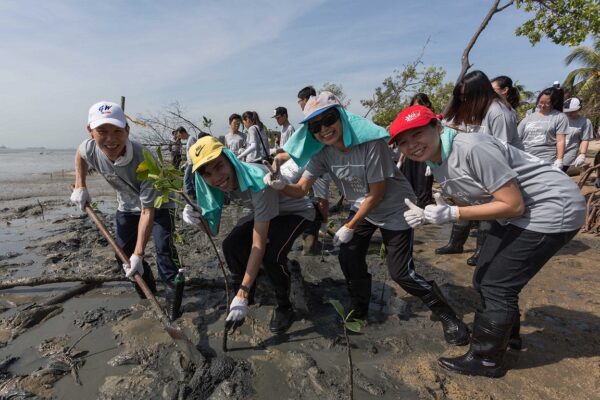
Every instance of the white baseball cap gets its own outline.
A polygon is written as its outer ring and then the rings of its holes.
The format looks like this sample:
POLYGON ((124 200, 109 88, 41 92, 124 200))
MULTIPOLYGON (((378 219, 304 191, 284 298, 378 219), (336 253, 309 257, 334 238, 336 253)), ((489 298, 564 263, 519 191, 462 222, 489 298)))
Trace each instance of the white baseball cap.
POLYGON ((572 112, 579 111, 582 107, 582 105, 580 99, 576 97, 574 97, 566 100, 563 105, 563 112, 572 112))
POLYGON ((339 100, 332 92, 326 91, 321 91, 318 96, 311 96, 308 101, 307 101, 303 111, 305 118, 299 123, 303 124, 309 120, 317 116, 327 110, 333 107, 338 106, 342 106, 339 100))
POLYGON ((107 101, 102 101, 97 103, 96 103, 90 107, 88 115, 88 126, 92 129, 94 129, 101 125, 106 124, 114 125, 120 128, 124 128, 127 124, 126 117, 121 107, 115 103, 107 101))

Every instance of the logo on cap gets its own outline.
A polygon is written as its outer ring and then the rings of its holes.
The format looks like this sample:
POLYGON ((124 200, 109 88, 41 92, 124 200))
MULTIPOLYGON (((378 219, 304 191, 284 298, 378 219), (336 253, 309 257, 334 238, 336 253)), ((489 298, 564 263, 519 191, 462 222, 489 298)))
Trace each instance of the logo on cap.
POLYGON ((197 157, 199 156, 201 152, 204 147, 205 146, 197 146, 195 153, 196 158, 197 157))
POLYGON ((417 118, 420 117, 420 112, 412 112, 405 116, 405 121, 408 122, 412 121, 417 118))

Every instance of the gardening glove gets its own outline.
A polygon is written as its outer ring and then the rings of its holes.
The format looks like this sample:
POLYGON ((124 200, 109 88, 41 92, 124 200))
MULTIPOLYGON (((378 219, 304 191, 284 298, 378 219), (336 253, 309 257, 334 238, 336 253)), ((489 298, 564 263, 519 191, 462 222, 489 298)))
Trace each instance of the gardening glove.
POLYGON ((281 176, 275 176, 277 175, 269 171, 263 178, 263 182, 268 186, 278 191, 283 190, 287 184, 288 183, 284 180, 283 180, 281 176))
POLYGON ((404 217, 407 223, 411 228, 415 228, 419 226, 424 224, 424 210, 413 203, 406 197, 404 201, 408 208, 409 209, 403 213, 404 217))
POLYGON ((229 314, 226 319, 225 327, 228 332, 231 329, 232 334, 236 328, 242 325, 246 316, 248 312, 248 301, 247 299, 236 296, 233 300, 230 306, 230 310, 229 314))
POLYGON ((402 159, 400 158, 396 164, 397 168, 400 169, 401 169, 402 165, 402 159))
POLYGON ((70 197, 70 201, 76 205, 81 211, 85 211, 85 207, 87 204, 91 204, 91 198, 88 191, 86 187, 79 188, 75 188, 72 193, 70 197))
POLYGON ((130 257, 130 264, 123 264, 123 268, 127 278, 133 280, 133 277, 136 272, 142 276, 144 272, 143 262, 143 258, 135 254, 130 257))
POLYGON ((201 220, 201 214, 197 211, 190 205, 188 204, 187 203, 183 210, 183 219, 185 223, 192 225, 196 225, 200 224, 201 220))
POLYGON ((347 243, 352 239, 354 232, 354 230, 346 227, 347 226, 343 225, 342 226, 335 234, 333 240, 334 246, 338 246, 343 243, 347 243))
POLYGON ((425 207, 424 212, 424 218, 426 222, 433 224, 440 224, 457 221, 459 217, 459 212, 457 206, 451 206, 447 204, 439 193, 434 194, 434 198, 436 202, 436 205, 429 205, 425 207))
POLYGON ((427 165, 424 175, 426 176, 430 176, 432 175, 432 171, 429 165, 427 165))
POLYGON ((586 159, 586 155, 584 154, 579 154, 575 160, 572 165, 576 167, 580 167, 581 166, 585 163, 586 159))
POLYGON ((563 160, 561 159, 556 159, 553 164, 553 168, 562 172, 563 164, 563 160))
POLYGON ((327 223, 322 223, 320 226, 318 233, 320 237, 326 237, 327 235, 328 227, 327 223))

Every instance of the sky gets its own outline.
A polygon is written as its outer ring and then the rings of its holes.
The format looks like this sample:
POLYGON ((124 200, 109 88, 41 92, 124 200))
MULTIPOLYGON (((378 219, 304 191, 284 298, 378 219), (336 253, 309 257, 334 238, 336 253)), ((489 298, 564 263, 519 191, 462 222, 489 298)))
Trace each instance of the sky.
MULTIPOLYGON (((298 90, 309 84, 319 88, 327 81, 342 85, 352 112, 364 113, 360 100, 369 98, 384 79, 415 59, 430 37, 423 59, 424 65, 442 66, 447 72, 446 80, 453 82, 460 71, 460 58, 463 50, 490 7, 492 0, 471 0, 412 2, 373 0, 366 1, 318 0, 289 1, 273 0, 234 1, 220 0, 155 2, 147 0, 111 1, 0 1, 0 144, 12 148, 38 147, 55 148, 74 148, 86 138, 87 111, 92 104, 101 100, 119 101, 121 96, 126 96, 126 113, 134 118, 159 113, 172 103, 179 102, 188 118, 198 122, 205 116, 213 120, 212 132, 217 136, 227 132, 228 115, 254 109, 269 128, 277 127, 271 114, 276 106, 286 106, 293 125, 303 119, 295 97, 298 90)), ((507 75, 525 85, 528 90, 537 91, 565 78, 568 72, 563 59, 572 49, 553 44, 545 38, 533 48, 527 38, 514 36, 514 29, 527 19, 527 14, 512 7, 495 15, 469 55, 474 69, 480 69, 490 77, 507 75)))

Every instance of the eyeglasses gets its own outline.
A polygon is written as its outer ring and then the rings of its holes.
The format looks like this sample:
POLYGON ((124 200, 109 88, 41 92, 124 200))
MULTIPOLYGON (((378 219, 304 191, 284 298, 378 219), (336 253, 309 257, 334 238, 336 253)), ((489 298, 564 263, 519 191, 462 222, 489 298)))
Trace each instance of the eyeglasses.
POLYGON ((326 111, 322 114, 322 118, 318 120, 312 120, 308 121, 307 127, 310 133, 314 135, 318 134, 321 130, 323 126, 328 127, 334 124, 339 120, 339 116, 338 111, 334 108, 326 111))

